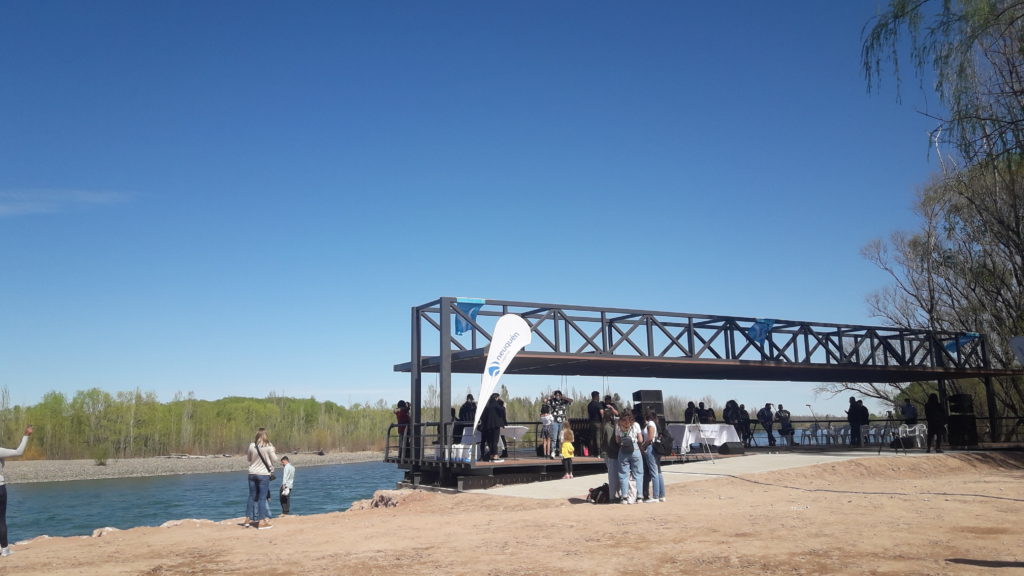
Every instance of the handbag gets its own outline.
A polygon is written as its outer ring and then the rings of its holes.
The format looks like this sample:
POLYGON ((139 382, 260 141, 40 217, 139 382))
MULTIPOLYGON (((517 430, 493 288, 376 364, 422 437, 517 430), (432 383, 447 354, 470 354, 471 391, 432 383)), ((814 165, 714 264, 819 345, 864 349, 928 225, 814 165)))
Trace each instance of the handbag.
POLYGON ((654 453, 660 456, 668 456, 672 454, 674 440, 667 430, 662 430, 652 444, 652 449, 654 453))

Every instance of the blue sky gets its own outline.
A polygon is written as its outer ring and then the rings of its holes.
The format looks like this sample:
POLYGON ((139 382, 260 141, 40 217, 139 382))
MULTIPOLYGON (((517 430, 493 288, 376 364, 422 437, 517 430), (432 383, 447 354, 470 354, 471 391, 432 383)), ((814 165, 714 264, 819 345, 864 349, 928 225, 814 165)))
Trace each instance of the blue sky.
MULTIPOLYGON (((937 168, 928 148, 927 96, 907 92, 899 104, 891 81, 869 96, 859 62, 862 29, 879 5, 869 2, 299 2, 4 2, 0 8, 0 377, 15 404, 35 403, 49 390, 153 390, 166 402, 178 391, 206 398, 283 394, 345 403, 408 398, 409 378, 391 367, 408 359, 410 308, 442 295, 873 325, 864 298, 888 281, 858 254, 869 240, 915 226, 913 195, 937 168)), ((815 398, 807 383, 661 382, 665 394, 739 400, 750 406, 768 401, 841 413, 846 398, 815 398)), ((567 385, 585 391, 599 384, 585 378, 508 380, 518 395, 567 385)), ((653 383, 627 380, 610 384, 623 395, 653 383)), ((456 381, 456 396, 479 379, 464 377, 456 381)))

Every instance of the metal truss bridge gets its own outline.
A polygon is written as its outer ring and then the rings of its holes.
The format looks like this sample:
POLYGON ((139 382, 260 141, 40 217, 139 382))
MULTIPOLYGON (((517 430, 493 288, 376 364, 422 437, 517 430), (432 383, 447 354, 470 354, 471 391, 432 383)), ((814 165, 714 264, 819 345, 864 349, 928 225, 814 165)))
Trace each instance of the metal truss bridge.
MULTIPOLYGON (((671 312, 493 300, 484 300, 474 316, 468 304, 455 297, 444 297, 412 309, 411 361, 395 365, 394 371, 410 373, 413 417, 418 418, 421 405, 422 373, 439 373, 440 406, 451 406, 451 373, 482 373, 495 319, 505 314, 517 314, 527 321, 533 334, 532 343, 516 355, 505 374, 687 379, 820 382, 871 382, 884 383, 936 381, 944 391, 943 381, 970 378, 984 379, 989 390, 989 404, 993 403, 990 378, 1021 373, 990 368, 985 335, 966 332, 953 332, 671 312), (455 324, 461 324, 465 331, 456 335, 455 324)), ((452 416, 442 409, 440 431, 448 428, 452 416)), ((452 443, 441 434, 440 443, 452 443)))

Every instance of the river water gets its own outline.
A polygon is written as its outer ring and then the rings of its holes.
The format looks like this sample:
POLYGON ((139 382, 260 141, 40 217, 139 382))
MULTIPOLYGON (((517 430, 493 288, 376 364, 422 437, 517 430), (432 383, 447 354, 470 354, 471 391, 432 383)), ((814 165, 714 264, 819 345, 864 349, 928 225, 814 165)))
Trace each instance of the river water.
MULTIPOLYGON (((169 520, 200 518, 217 521, 244 516, 248 491, 245 471, 187 475, 20 484, 8 484, 8 523, 10 542, 17 542, 41 535, 58 536, 90 535, 94 529, 105 527, 124 529, 141 526, 158 526, 169 520)), ((393 489, 403 474, 394 465, 381 462, 365 462, 325 466, 297 467, 291 502, 291 514, 304 515, 347 510, 354 501, 370 498, 376 490, 393 489)), ((271 510, 275 516, 281 512, 276 496, 280 484, 280 478, 271 484, 271 510)))

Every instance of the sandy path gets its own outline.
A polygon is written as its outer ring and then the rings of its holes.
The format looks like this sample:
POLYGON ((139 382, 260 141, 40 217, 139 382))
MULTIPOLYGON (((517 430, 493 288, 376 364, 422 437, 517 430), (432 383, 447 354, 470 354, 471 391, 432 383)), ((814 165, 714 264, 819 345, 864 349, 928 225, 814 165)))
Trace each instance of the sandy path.
POLYGON ((1024 508, 1024 458, 1019 454, 944 454, 910 458, 888 457, 853 460, 731 478, 717 478, 669 486, 667 503, 628 506, 588 504, 579 499, 537 500, 477 493, 452 495, 398 491, 399 506, 275 520, 275 528, 261 532, 229 523, 186 522, 174 527, 139 528, 92 538, 46 538, 18 545, 14 556, 0 559, 0 574, 67 576, 87 574, 184 575, 265 573, 278 575, 379 574, 492 576, 631 573, 648 575, 706 573, 733 574, 963 574, 1024 572, 1024 526, 1019 521, 1024 508))

